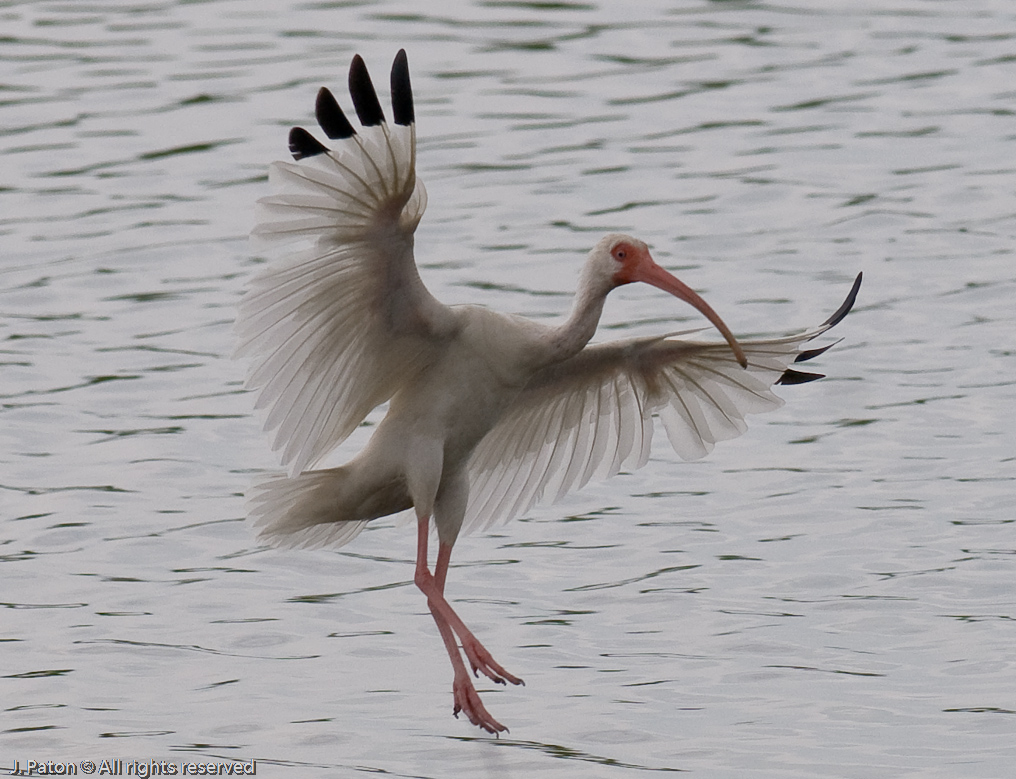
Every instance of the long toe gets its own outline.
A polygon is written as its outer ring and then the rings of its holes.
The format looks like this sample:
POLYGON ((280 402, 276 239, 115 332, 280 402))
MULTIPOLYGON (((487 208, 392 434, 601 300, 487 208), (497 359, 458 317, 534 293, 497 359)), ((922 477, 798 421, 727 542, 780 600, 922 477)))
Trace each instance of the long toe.
POLYGON ((523 680, 507 672, 500 664, 495 661, 489 652, 477 639, 462 641, 462 647, 474 674, 482 673, 492 681, 501 684, 508 682, 514 685, 524 685, 523 680))
POLYGON ((468 676, 454 681, 453 686, 454 706, 453 713, 456 717, 460 711, 469 719, 470 723, 493 735, 497 736, 501 732, 508 732, 508 728, 492 717, 486 709, 468 676))

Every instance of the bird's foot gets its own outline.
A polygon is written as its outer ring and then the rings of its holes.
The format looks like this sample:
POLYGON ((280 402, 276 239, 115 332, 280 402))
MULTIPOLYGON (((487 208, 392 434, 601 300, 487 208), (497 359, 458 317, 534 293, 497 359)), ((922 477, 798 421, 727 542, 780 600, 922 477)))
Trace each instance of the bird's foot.
POLYGON ((508 728, 492 717, 484 706, 472 682, 463 669, 463 673, 456 673, 453 683, 453 690, 454 704, 453 715, 457 718, 460 711, 467 716, 470 723, 497 737, 500 732, 508 732, 508 728))
POLYGON ((473 674, 477 676, 482 673, 493 682, 500 684, 505 684, 509 682, 514 685, 524 685, 524 681, 508 672, 499 664, 493 658, 489 652, 474 636, 470 634, 464 637, 460 637, 463 651, 469 661, 473 674))

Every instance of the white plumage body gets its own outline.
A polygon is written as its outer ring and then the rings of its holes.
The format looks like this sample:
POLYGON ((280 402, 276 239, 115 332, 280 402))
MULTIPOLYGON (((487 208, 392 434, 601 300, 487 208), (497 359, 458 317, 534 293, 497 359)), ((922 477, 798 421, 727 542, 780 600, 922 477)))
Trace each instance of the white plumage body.
POLYGON ((464 670, 455 634, 472 667, 497 681, 521 682, 498 666, 443 599, 449 553, 459 533, 513 518, 542 500, 556 500, 592 479, 643 466, 649 458, 654 416, 660 417, 675 451, 686 460, 701 457, 717 442, 745 431, 744 415, 777 408, 783 402, 770 391, 773 383, 818 378, 788 367, 823 350, 801 351, 803 345, 837 323, 850 310, 860 277, 843 307, 822 325, 789 337, 739 342, 703 299, 652 261, 647 245, 626 235, 608 234, 596 244, 583 268, 571 314, 556 328, 476 306, 445 307, 426 290, 415 265, 413 234, 426 206, 426 193, 415 173, 415 120, 405 54, 400 51, 391 76, 395 125, 388 126, 362 60, 354 58, 349 86, 362 127, 354 130, 327 89, 318 94, 317 116, 324 131, 338 144, 331 151, 299 127, 289 136, 296 163, 272 163, 269 180, 279 193, 260 201, 254 237, 268 244, 295 244, 252 279, 238 314, 239 354, 253 359, 249 380, 290 473, 271 475, 255 486, 250 510, 264 540, 280 545, 307 546, 348 543, 371 519, 411 509, 418 518, 417 583, 425 593, 455 669, 455 702, 474 724, 494 733, 505 729, 486 712, 464 670), (647 282, 695 306, 723 333, 726 343, 692 340, 686 334, 621 340, 589 346, 609 291, 635 281, 647 282), (388 411, 359 455, 339 468, 311 469, 354 430, 373 409, 388 401, 388 411), (434 575, 427 564, 427 526, 433 516, 441 543, 434 575))

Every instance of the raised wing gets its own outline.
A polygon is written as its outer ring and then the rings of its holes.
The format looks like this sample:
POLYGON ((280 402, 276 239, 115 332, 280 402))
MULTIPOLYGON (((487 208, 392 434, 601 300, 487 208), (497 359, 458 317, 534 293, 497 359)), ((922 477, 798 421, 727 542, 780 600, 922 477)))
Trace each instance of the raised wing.
POLYGON ((740 341, 749 363, 743 370, 727 344, 701 342, 673 336, 628 339, 590 346, 572 358, 541 372, 533 379, 473 453, 470 463, 470 496, 463 527, 466 531, 484 528, 522 514, 538 502, 553 502, 595 477, 608 478, 620 470, 641 468, 648 460, 653 432, 653 415, 658 415, 677 454, 687 460, 704 457, 717 442, 735 437, 746 431, 745 415, 776 409, 784 402, 771 391, 772 385, 802 383, 823 377, 788 367, 817 356, 833 345, 807 350, 800 348, 841 321, 851 309, 861 282, 860 274, 838 312, 816 328, 782 338, 740 341))
POLYGON ((328 89, 320 89, 315 110, 320 127, 336 144, 332 151, 299 126, 290 132, 289 143, 296 163, 275 162, 268 175, 278 194, 260 200, 252 237, 270 243, 296 243, 295 250, 274 261, 251 281, 240 306, 236 329, 240 343, 236 355, 253 357, 246 387, 258 390, 257 408, 267 408, 266 430, 274 431, 274 445, 293 474, 307 469, 347 437, 373 408, 389 399, 407 378, 434 358, 453 323, 449 310, 430 295, 419 277, 413 254, 413 234, 426 206, 426 191, 415 175, 415 117, 406 53, 400 50, 392 67, 391 80, 394 126, 388 125, 363 60, 356 55, 349 71, 349 90, 362 128, 355 130, 328 89))

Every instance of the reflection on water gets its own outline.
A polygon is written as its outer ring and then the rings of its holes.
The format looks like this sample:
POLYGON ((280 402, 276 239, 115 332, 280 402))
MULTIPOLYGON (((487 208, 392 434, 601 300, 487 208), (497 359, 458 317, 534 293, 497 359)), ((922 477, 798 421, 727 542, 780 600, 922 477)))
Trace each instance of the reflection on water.
MULTIPOLYGON (((257 758, 264 774, 300 765, 308 775, 443 775, 540 776, 564 767, 592 777, 680 771, 761 776, 956 776, 1005 776, 1014 752, 1013 430, 1013 76, 1016 17, 1007 2, 944 4, 915 0, 821 8, 730 3, 455 3, 433 12, 408 4, 231 2, 111 4, 10 3, 3 8, 0 210, 0 407, 3 604, 0 741, 8 760, 131 757, 257 758), (867 284, 837 347, 820 359, 825 382, 780 390, 789 403, 699 463, 683 463, 659 440, 650 465, 458 545, 448 590, 477 634, 526 688, 480 687, 489 707, 513 732, 496 743, 448 716, 448 669, 412 577, 413 532, 384 522, 338 553, 259 550, 242 519, 242 494, 255 473, 275 465, 229 354, 234 301, 259 261, 245 246, 254 200, 266 192, 266 163, 284 155, 289 124, 308 121, 317 86, 341 87, 354 50, 380 75, 400 46, 408 48, 418 102, 421 171, 431 193, 417 248, 426 283, 445 302, 477 302, 543 319, 565 312, 581 257, 603 232, 623 229, 647 239, 658 259, 707 296, 739 334, 784 332, 822 321, 860 269, 867 284)), ((606 307, 603 337, 686 329, 699 320, 651 290, 621 290, 606 307)))

